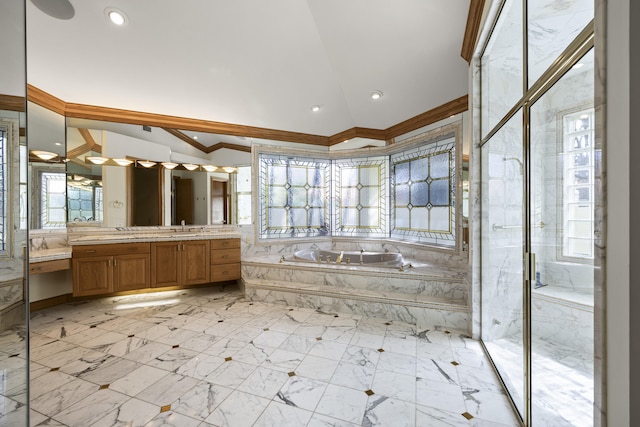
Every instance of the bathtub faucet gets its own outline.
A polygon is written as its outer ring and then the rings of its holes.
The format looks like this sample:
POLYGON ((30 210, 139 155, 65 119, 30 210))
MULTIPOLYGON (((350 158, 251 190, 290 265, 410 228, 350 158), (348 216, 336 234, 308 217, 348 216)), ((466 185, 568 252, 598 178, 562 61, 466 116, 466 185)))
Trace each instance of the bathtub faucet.
POLYGON ((336 264, 340 264, 342 260, 344 253, 345 252, 341 251, 336 260, 336 264))
POLYGON ((399 271, 402 272, 404 272, 406 267, 407 268, 409 269, 412 268, 412 264, 410 263, 402 265, 399 267, 399 271))
POLYGON ((363 263, 363 255, 364 249, 361 249, 360 252, 360 260, 359 262, 361 266, 363 263))

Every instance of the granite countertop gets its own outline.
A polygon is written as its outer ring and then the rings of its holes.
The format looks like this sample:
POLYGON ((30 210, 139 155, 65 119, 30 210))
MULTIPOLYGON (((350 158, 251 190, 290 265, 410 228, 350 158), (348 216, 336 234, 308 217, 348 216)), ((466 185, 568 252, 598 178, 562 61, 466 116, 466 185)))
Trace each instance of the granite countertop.
POLYGON ((60 247, 62 248, 48 249, 42 249, 34 251, 30 251, 29 256, 29 263, 33 263, 49 261, 63 259, 70 259, 72 256, 71 247, 60 247))
POLYGON ((240 234, 236 232, 185 231, 185 232, 177 231, 179 232, 161 232, 157 233, 137 232, 124 232, 86 235, 78 236, 69 236, 69 242, 70 246, 83 245, 107 244, 120 243, 130 243, 147 242, 170 241, 197 240, 229 239, 232 238, 241 238, 240 234))

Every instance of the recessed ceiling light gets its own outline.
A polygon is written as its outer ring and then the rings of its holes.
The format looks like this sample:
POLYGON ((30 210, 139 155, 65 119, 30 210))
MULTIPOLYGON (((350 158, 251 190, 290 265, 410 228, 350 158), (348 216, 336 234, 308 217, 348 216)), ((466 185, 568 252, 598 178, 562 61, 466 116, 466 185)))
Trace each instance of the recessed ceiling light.
POLYGON ((381 91, 377 90, 376 90, 371 93, 371 97, 373 100, 377 100, 382 98, 383 97, 383 93, 381 91))
POLYGON ((61 142, 55 142, 54 145, 59 146, 63 145, 62 144, 61 142))
POLYGON ((110 7, 110 8, 105 9, 105 13, 108 19, 114 24, 118 26, 123 26, 128 23, 128 19, 125 13, 118 9, 110 7))
POLYGON ((198 138, 197 134, 196 136, 195 134, 193 137, 194 140, 197 140, 198 138))
POLYGON ((576 69, 578 69, 584 66, 584 63, 577 63, 571 68, 576 69))
POLYGON ((318 105, 313 105, 311 108, 311 109, 313 112, 317 112, 322 108, 318 105))

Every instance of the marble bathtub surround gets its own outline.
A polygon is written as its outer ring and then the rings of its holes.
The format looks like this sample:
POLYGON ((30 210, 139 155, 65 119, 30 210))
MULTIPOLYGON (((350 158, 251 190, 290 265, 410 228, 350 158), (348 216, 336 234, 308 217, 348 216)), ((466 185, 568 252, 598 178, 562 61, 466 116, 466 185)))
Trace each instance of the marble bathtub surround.
MULTIPOLYGON (((463 335, 422 329, 404 322, 246 300, 237 288, 213 288, 188 289, 171 295, 157 294, 105 298, 53 307, 32 313, 31 330, 32 425, 71 425, 212 426, 357 426, 374 426, 473 425, 514 426, 519 425, 478 342, 463 335), (167 297, 177 301, 164 305, 154 304, 167 297)), ((4 398, 9 402, 19 399, 9 389, 4 398)))

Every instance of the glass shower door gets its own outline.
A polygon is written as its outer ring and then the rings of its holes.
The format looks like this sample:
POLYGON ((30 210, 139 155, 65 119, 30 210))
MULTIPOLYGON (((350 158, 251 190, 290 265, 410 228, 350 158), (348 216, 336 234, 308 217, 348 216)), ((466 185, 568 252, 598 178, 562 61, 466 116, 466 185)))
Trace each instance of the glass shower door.
POLYGON ((593 426, 594 376, 594 221, 595 202, 598 198, 596 181, 600 178, 601 155, 595 144, 594 77, 594 54, 590 51, 530 107, 531 196, 531 250, 536 256, 536 270, 531 289, 531 373, 532 425, 575 426, 593 426))
POLYGON ((483 341, 505 385, 521 415, 525 412, 525 395, 524 298, 524 206, 524 164, 522 142, 522 111, 520 110, 509 120, 481 147, 482 157, 482 216, 481 220, 482 234, 482 299, 481 308, 483 341))

